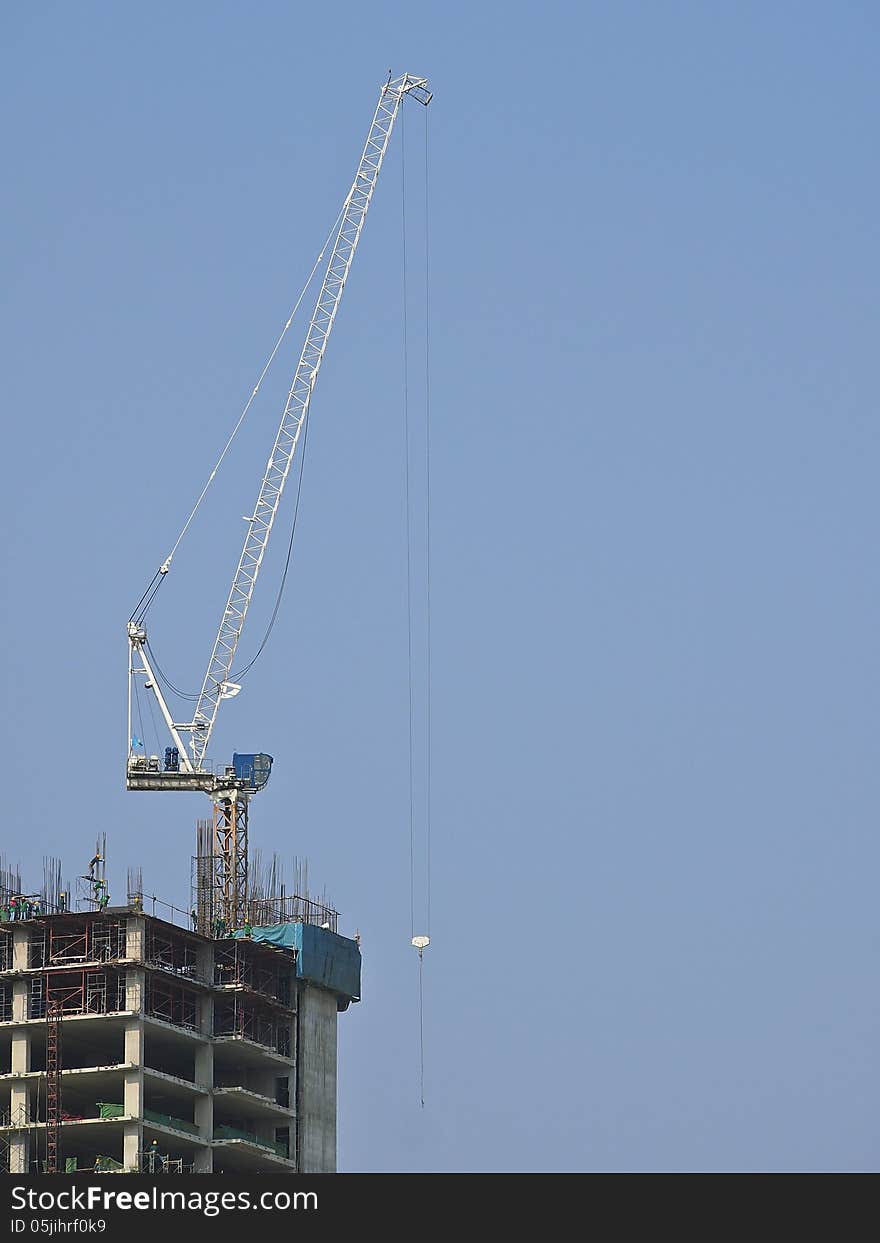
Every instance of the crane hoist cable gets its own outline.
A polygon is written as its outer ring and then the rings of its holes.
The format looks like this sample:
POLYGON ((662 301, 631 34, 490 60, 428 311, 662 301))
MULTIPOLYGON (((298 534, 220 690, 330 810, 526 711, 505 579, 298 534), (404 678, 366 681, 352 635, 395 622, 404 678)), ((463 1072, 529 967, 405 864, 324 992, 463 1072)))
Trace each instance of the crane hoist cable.
POLYGON ((284 591, 290 565, 297 524, 301 495, 304 467, 308 440, 309 416, 307 411, 304 422, 302 450, 300 454, 299 473, 292 521, 285 562, 276 598, 265 633, 254 655, 248 664, 231 675, 236 680, 243 678, 251 671, 264 649, 275 625, 284 591))
POLYGON ((416 605, 414 587, 415 540, 413 518, 413 490, 411 476, 411 429, 409 317, 409 258, 407 244, 407 204, 406 129, 402 122, 401 196, 402 228, 403 372, 404 471, 406 543, 407 655, 408 665, 408 729, 410 900, 411 943, 418 953, 418 1002, 420 1105, 425 1106, 424 977, 424 951, 430 943, 431 883, 431 719, 430 534, 430 383, 429 222, 428 131, 426 110, 424 145, 424 306, 425 310, 424 391, 424 507, 422 518, 424 525, 424 674, 424 789, 422 801, 424 869, 419 913, 425 925, 416 933, 416 825, 416 766, 415 655, 416 605))
POLYGON ((425 471, 426 493, 426 752, 426 933, 430 936, 431 924, 431 840, 432 818, 432 649, 431 622, 431 408, 430 335, 431 324, 430 275, 429 131, 427 108, 425 112, 424 160, 425 246, 425 471))

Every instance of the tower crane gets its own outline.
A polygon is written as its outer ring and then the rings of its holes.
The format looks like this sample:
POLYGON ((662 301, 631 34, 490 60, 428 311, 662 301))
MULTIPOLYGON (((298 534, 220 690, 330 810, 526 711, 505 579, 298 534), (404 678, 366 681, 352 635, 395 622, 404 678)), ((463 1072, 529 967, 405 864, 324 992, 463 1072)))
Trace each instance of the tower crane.
POLYGON ((214 801, 214 863, 222 917, 228 929, 244 923, 248 897, 247 834, 249 797, 268 783, 273 757, 265 753, 234 753, 232 763, 214 767, 206 757, 221 703, 239 693, 241 686, 231 680, 236 652, 284 489, 309 410, 311 400, 400 106, 407 95, 426 107, 433 98, 426 79, 408 74, 395 78, 390 75, 383 85, 352 185, 344 201, 331 252, 253 510, 248 514, 246 535, 191 720, 175 721, 157 678, 158 667, 147 640, 146 609, 171 567, 171 555, 164 561, 128 622, 129 661, 127 790, 143 791, 185 790, 206 792, 214 801), (132 721, 132 692, 137 678, 154 697, 171 739, 162 762, 139 751, 132 721))

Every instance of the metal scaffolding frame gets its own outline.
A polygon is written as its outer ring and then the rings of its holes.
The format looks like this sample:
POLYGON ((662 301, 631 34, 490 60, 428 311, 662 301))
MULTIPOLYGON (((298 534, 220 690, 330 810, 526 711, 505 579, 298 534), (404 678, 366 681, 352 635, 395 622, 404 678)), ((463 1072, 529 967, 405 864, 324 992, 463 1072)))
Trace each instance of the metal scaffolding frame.
POLYGON ((148 927, 145 951, 145 962, 147 966, 189 979, 202 979, 199 970, 197 945, 191 938, 180 932, 151 923, 148 927))
POLYGON ((287 1008, 291 1008, 290 970, 291 962, 286 958, 283 964, 275 960, 277 955, 261 955, 253 944, 241 939, 235 939, 216 943, 214 957, 214 985, 222 987, 243 989, 257 994, 287 1008))
POLYGON ((56 1003, 61 1015, 86 1014, 105 1014, 125 1010, 125 975, 120 972, 83 968, 79 970, 55 971, 31 978, 28 1002, 28 1018, 45 1018, 49 1006, 56 1003))
POLYGON ((126 925, 122 919, 89 919, 80 915, 61 919, 57 917, 41 922, 42 935, 38 935, 35 927, 30 939, 28 957, 30 967, 41 967, 95 961, 112 961, 126 958, 126 925))
POLYGON ((61 1103, 61 1024, 62 1010, 60 1000, 50 995, 46 1008, 46 1172, 52 1174, 59 1172, 59 1142, 61 1103))
POLYGON ((194 1173, 194 1162, 184 1163, 183 1158, 175 1158, 147 1149, 138 1151, 137 1158, 138 1164, 137 1168, 139 1173, 156 1174, 171 1174, 194 1173))
POLYGON ((240 1039, 247 1039, 270 1048, 283 1056, 290 1057, 291 1044, 290 1033, 291 1019, 289 1014, 255 1002, 237 991, 229 996, 216 1000, 214 1007, 214 1037, 230 1036, 240 1039))
POLYGON ((147 978, 144 1006, 145 1015, 194 1031, 199 1030, 200 1008, 198 994, 160 975, 151 973, 147 978))

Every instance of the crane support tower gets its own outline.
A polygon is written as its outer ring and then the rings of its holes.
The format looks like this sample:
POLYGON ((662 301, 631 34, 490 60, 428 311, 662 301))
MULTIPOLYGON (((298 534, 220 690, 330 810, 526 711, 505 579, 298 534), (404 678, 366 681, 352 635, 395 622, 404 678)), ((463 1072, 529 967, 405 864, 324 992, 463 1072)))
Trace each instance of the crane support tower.
POLYGON ((162 564, 128 623, 129 662, 127 790, 200 790, 213 798, 216 884, 225 927, 231 930, 243 923, 248 894, 248 805, 250 796, 265 786, 271 772, 272 756, 265 753, 235 753, 231 764, 213 765, 206 758, 221 702, 238 694, 240 685, 232 681, 234 660, 281 498, 309 410, 311 399, 401 104, 407 95, 426 107, 432 97, 426 78, 406 74, 394 79, 390 74, 382 88, 353 183, 345 199, 332 248, 254 508, 247 518, 247 531, 191 721, 175 721, 157 678, 158 667, 148 642, 145 615, 156 589, 171 569, 171 556, 162 564), (147 756, 132 729, 132 689, 137 678, 156 699, 170 738, 161 764, 158 756, 147 756))

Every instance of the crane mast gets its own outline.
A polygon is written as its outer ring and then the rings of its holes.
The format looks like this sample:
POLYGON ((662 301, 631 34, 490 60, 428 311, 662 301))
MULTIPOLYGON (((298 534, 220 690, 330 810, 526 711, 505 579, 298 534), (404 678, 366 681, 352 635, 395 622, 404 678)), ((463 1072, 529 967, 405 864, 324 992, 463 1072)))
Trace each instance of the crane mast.
MULTIPOLYGON (((175 722, 156 676, 160 672, 148 644, 144 615, 151 596, 152 586, 129 621, 129 690, 127 788, 138 790, 201 790, 215 797, 214 838, 222 905, 228 925, 238 923, 247 901, 247 805, 249 795, 266 784, 273 759, 265 754, 239 755, 216 772, 207 764, 206 756, 222 699, 234 696, 241 687, 231 681, 236 653, 285 485, 309 411, 311 399, 400 106, 407 94, 426 107, 432 97, 426 79, 408 74, 392 79, 391 74, 381 90, 353 183, 345 199, 333 245, 253 511, 247 518, 247 532, 191 721, 175 722), (154 695, 173 744, 166 749, 165 765, 160 769, 157 758, 138 753, 132 731, 131 692, 134 679, 143 678, 145 687, 154 695)), ((170 557, 158 570, 153 584, 162 581, 170 568, 170 557)))

